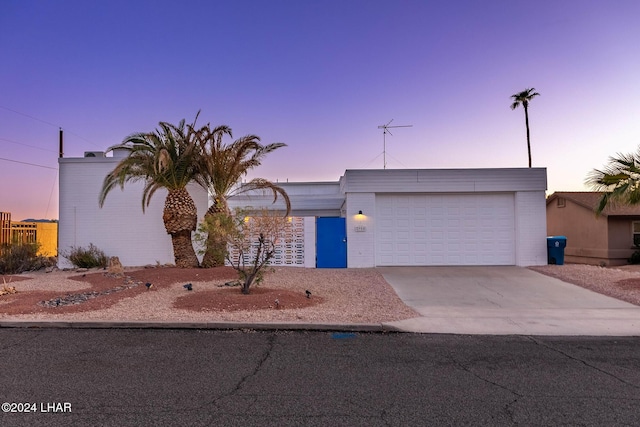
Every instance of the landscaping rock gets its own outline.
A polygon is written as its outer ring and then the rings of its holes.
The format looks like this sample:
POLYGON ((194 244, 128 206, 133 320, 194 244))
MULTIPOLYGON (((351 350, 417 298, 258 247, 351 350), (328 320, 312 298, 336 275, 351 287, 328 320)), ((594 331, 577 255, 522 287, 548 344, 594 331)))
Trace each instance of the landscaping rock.
MULTIPOLYGON (((132 288, 139 286, 142 282, 135 281, 130 277, 126 277, 124 281, 124 285, 119 286, 99 292, 95 291, 91 291, 82 293, 68 294, 64 296, 55 298, 45 301, 40 301, 38 304, 44 307, 52 308, 57 307, 71 305, 80 304, 89 300, 103 295, 107 295, 132 288)), ((111 273, 106 273, 107 275, 111 275, 111 273)))
POLYGON ((114 256, 109 259, 108 272, 108 273, 116 275, 123 275, 124 273, 124 269, 118 257, 114 256))

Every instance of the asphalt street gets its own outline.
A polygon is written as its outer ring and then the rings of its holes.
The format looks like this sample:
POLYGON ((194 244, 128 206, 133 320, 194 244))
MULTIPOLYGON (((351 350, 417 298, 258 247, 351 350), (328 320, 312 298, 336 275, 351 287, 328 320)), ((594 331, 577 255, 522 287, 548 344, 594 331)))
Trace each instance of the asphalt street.
POLYGON ((3 410, 0 416, 1 426, 427 426, 548 426, 567 425, 596 426, 637 425, 640 419, 640 337, 554 337, 325 332, 93 329, 20 329, 4 328, 0 330, 0 399, 3 410))

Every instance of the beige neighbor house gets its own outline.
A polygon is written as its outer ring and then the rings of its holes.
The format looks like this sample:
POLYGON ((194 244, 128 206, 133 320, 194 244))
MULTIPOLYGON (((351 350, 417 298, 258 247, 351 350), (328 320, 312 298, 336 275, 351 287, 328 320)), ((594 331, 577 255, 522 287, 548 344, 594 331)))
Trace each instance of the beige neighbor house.
POLYGON ((555 192, 548 197, 546 202, 547 224, 547 233, 551 236, 567 236, 564 262, 611 266, 627 264, 630 257, 635 251, 640 250, 640 206, 631 206, 619 204, 614 204, 607 206, 600 216, 596 216, 595 212, 603 193, 599 192, 555 192))

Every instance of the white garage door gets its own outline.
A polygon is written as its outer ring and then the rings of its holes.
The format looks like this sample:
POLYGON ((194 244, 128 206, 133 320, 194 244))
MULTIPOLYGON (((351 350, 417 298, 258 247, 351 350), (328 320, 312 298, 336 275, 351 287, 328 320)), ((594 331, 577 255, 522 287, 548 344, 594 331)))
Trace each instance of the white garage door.
POLYGON ((515 241, 514 198, 513 194, 465 194, 463 195, 376 195, 376 265, 382 266, 401 265, 515 265, 515 241))

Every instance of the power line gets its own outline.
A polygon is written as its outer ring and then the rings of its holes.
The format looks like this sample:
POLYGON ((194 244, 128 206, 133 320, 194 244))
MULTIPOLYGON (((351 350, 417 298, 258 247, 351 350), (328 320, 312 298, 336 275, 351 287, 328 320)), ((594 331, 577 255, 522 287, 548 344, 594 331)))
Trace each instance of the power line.
POLYGON ((96 147, 101 148, 103 148, 102 147, 95 143, 81 136, 80 135, 68 130, 69 129, 61 128, 68 133, 73 135, 96 147))
POLYGON ((40 150, 45 151, 57 153, 57 151, 43 148, 27 144, 11 140, 4 138, 0 138, 0 140, 7 142, 24 146, 40 150))
POLYGON ((0 108, 14 113, 48 125, 58 128, 62 128, 68 133, 73 135, 96 147, 100 147, 99 145, 73 132, 67 129, 62 126, 54 124, 45 120, 40 119, 31 115, 17 111, 7 107, 0 105, 0 108))
POLYGON ((0 108, 10 111, 16 114, 24 116, 43 123, 52 126, 57 127, 61 127, 59 126, 54 124, 46 121, 24 113, 8 108, 9 107, 0 106, 0 108))
POLYGON ((52 197, 54 192, 56 181, 57 176, 58 178, 58 171, 57 171, 53 181, 53 183, 50 194, 49 199, 45 213, 45 218, 49 218, 48 214, 51 202, 52 197))
POLYGON ((0 160, 22 164, 38 167, 50 169, 54 170, 58 170, 58 168, 51 167, 47 166, 41 165, 25 162, 10 159, 2 158, 0 156, 0 160))

